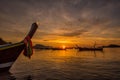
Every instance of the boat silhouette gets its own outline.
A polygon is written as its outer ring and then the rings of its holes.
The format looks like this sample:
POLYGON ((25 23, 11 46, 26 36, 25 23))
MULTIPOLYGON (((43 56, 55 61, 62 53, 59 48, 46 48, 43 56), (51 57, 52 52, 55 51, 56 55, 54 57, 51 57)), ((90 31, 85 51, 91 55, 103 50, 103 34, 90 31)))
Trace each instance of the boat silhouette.
POLYGON ((17 43, 11 44, 5 44, 0 46, 0 72, 2 72, 9 71, 9 70, 13 64, 20 54, 26 47, 26 45, 24 41, 26 38, 27 37, 29 36, 30 40, 31 39, 38 27, 39 26, 35 23, 33 23, 29 32, 27 36, 21 41, 17 43))
POLYGON ((79 49, 79 51, 103 51, 103 47, 96 47, 96 41, 93 46, 94 47, 78 47, 80 46, 76 45, 76 48, 79 49))

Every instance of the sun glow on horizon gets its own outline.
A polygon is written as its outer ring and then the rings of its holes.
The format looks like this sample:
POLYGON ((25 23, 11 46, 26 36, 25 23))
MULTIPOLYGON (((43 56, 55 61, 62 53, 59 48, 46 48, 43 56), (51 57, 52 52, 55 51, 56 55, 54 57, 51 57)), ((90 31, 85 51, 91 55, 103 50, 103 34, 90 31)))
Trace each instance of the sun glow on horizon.
POLYGON ((67 46, 63 45, 62 48, 65 49, 66 47, 67 46))
POLYGON ((50 38, 46 39, 46 36, 45 39, 34 38, 32 39, 33 43, 33 45, 38 44, 42 44, 46 46, 50 46, 64 48, 63 46, 65 46, 66 49, 66 45, 68 47, 74 47, 76 44, 82 47, 87 47, 85 46, 90 47, 92 47, 93 46, 95 41, 96 41, 98 47, 99 46, 100 46, 112 44, 120 44, 119 39, 116 40, 107 38, 102 38, 104 39, 100 38, 97 38, 93 37, 95 38, 91 38, 81 37, 80 39, 75 37, 76 38, 69 38, 65 39, 67 38, 63 39, 65 38, 61 39, 62 38, 58 39, 59 38, 55 39, 48 39, 50 38))

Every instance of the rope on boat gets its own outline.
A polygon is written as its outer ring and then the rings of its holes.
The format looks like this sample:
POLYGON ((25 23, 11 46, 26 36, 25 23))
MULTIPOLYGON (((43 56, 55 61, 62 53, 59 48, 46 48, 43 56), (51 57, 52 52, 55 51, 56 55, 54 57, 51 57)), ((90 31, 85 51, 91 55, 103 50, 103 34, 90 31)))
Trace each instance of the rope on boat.
POLYGON ((24 42, 25 46, 24 51, 23 53, 26 57, 31 58, 32 53, 33 55, 32 42, 29 36, 27 36, 26 38, 25 36, 24 42))

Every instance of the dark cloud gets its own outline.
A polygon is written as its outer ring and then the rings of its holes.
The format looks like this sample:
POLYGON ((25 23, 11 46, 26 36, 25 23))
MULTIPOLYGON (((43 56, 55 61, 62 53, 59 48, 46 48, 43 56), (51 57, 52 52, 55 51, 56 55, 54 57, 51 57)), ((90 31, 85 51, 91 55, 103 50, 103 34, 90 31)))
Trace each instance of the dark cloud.
POLYGON ((37 36, 45 36, 45 35, 49 36, 53 35, 58 36, 70 37, 82 35, 88 37, 94 37, 98 36, 103 37, 108 37, 109 35, 114 38, 115 37, 120 38, 119 34, 120 28, 120 0, 76 0, 10 0, 12 1, 6 0, 0 0, 0 30, 2 33, 0 36, 4 35, 2 34, 6 35, 7 34, 3 31, 9 31, 12 36, 15 32, 14 30, 18 31, 18 34, 22 32, 23 34, 25 30, 27 30, 31 23, 37 21, 40 23, 40 27, 39 28, 40 32, 37 33, 37 36), (60 30, 62 29, 63 31, 60 30))
POLYGON ((60 34, 60 36, 72 37, 76 36, 74 37, 79 36, 85 33, 86 32, 88 31, 85 30, 73 30, 75 31, 67 32, 60 34))

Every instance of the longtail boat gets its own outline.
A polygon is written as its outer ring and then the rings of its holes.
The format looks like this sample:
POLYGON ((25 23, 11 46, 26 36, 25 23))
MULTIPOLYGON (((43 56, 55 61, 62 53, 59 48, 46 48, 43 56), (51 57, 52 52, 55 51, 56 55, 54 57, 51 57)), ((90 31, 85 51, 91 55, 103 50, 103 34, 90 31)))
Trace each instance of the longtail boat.
POLYGON ((79 47, 79 49, 78 47, 79 51, 103 51, 103 48, 101 47, 95 48, 91 48, 83 47, 85 48, 79 47))
MULTIPOLYGON (((30 48, 29 45, 32 46, 31 41, 31 39, 38 27, 39 26, 35 23, 33 23, 29 32, 25 38, 21 41, 17 43, 9 44, 0 45, 0 72, 2 72, 9 71, 9 70, 15 61, 23 50, 24 50, 24 53, 32 51, 33 50, 27 48, 30 48)), ((30 55, 25 54, 25 55, 30 57, 30 55)))
POLYGON ((95 47, 96 45, 96 41, 94 45, 94 46, 90 48, 88 47, 78 47, 80 46, 76 45, 76 48, 79 49, 79 51, 103 51, 103 47, 95 47))

